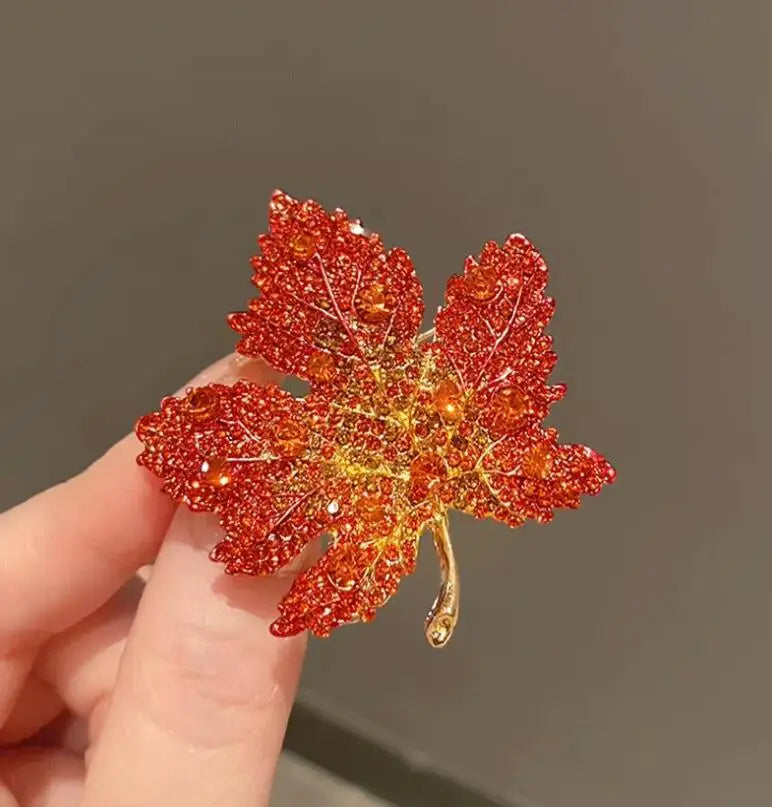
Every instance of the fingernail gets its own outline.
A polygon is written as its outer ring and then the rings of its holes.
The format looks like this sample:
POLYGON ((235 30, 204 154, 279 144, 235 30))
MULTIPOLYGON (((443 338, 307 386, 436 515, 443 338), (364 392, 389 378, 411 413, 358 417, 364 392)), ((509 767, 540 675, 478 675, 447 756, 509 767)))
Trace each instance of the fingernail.
POLYGON ((306 570, 312 566, 317 561, 321 554, 321 550, 320 541, 317 539, 312 541, 294 558, 287 564, 279 569, 275 574, 279 577, 293 577, 306 570))
POLYGON ((208 554, 211 549, 225 537, 225 533, 220 524, 217 515, 213 513, 194 513, 182 508, 174 518, 184 520, 187 533, 191 542, 195 547, 204 551, 208 554))
POLYGON ((234 383, 239 380, 245 380, 263 384, 281 382, 282 375, 261 359, 248 357, 236 353, 232 353, 222 358, 203 370, 176 392, 175 395, 182 395, 189 387, 204 386, 211 383, 234 383))

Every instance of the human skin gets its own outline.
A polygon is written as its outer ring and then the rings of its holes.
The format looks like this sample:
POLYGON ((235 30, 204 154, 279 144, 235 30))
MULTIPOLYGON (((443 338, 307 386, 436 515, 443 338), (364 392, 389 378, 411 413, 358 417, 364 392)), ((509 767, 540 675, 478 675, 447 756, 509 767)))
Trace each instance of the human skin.
MULTIPOLYGON (((277 640, 268 631, 278 600, 292 581, 292 569, 264 579, 227 576, 207 557, 220 529, 210 516, 192 514, 161 493, 158 481, 134 462, 139 442, 130 434, 79 475, 36 496, 0 516, 0 807, 134 807, 156 805, 255 807, 267 803, 304 652, 305 636, 277 640), (152 562, 150 575, 140 572, 152 562)), ((262 363, 230 356, 209 368, 190 383, 229 382, 245 377, 260 383, 275 379, 262 363)))

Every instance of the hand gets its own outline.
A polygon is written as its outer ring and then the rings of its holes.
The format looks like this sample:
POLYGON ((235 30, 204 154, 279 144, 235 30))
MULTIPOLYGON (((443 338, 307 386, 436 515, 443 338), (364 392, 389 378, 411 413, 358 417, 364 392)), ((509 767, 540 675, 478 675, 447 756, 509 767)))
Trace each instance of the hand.
MULTIPOLYGON (((210 517, 175 508, 152 476, 134 463, 138 442, 129 435, 79 476, 38 495, 0 517, 0 807, 160 807, 164 805, 250 807, 266 804, 304 652, 305 638, 275 639, 267 630, 277 603, 290 581, 287 574, 264 579, 229 577, 207 557, 219 527, 210 517), (149 562, 155 563, 145 586, 136 573, 149 562)), ((193 382, 230 381, 245 374, 260 382, 268 378, 264 366, 229 358, 212 367, 193 382)))

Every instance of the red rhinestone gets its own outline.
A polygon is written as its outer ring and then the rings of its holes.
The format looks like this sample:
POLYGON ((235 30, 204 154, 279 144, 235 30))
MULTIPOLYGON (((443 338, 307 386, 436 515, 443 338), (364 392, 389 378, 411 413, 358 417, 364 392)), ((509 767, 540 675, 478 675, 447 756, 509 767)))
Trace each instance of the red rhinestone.
POLYGON ((307 368, 308 374, 315 380, 322 382, 330 382, 335 376, 336 370, 334 358, 329 354, 319 351, 312 354, 308 361, 307 368))

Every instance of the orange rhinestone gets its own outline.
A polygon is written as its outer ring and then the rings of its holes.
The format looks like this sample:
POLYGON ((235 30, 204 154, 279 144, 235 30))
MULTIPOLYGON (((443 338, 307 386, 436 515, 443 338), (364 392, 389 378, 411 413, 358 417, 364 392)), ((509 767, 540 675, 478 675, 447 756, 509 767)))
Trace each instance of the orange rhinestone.
POLYGON ((209 421, 215 418, 219 412, 220 406, 220 402, 219 397, 214 390, 207 388, 192 389, 186 396, 186 401, 189 415, 195 421, 201 423, 209 421))
POLYGON ((276 445, 277 451, 282 457, 289 458, 294 458, 300 455, 308 446, 308 433, 306 428, 303 424, 296 421, 287 420, 279 423, 275 431, 276 445))
POLYGON ((308 259, 315 252, 316 244, 314 237, 310 233, 304 232, 298 232, 291 240, 290 247, 294 256, 298 259, 308 259))
POLYGON ((355 501, 354 508, 356 512, 363 520, 371 523, 382 521, 385 515, 385 498, 376 493, 366 493, 355 501))
POLYGON ((427 491, 432 488, 435 484, 446 476, 447 468, 445 461, 438 454, 432 453, 424 453, 415 458, 411 463, 410 468, 410 474, 412 483, 419 488, 427 491))
POLYGON ((218 457, 211 457, 204 460, 200 466, 200 470, 206 483, 216 487, 223 487, 230 483, 231 479, 229 462, 226 458, 218 457))
POLYGON ((447 422, 455 423, 463 417, 463 397, 460 389, 456 383, 450 379, 444 379, 435 389, 433 395, 433 400, 437 413, 447 422))
POLYGON ((521 464, 521 468, 523 475, 535 479, 546 479, 552 469, 553 463, 553 456, 548 445, 538 444, 531 448, 523 458, 521 464))
POLYGON ((528 413, 529 407, 528 400, 518 387, 512 386, 497 391, 491 398, 488 409, 492 416, 495 430, 503 433, 514 431, 521 423, 524 416, 528 413))
POLYGON ((335 362, 333 358, 330 354, 319 351, 312 354, 308 361, 307 368, 308 373, 314 380, 322 382, 329 382, 334 378, 336 371, 335 362))
POLYGON ((354 306, 358 318, 364 322, 372 324, 379 323, 387 319, 393 311, 393 298, 387 294, 383 286, 376 283, 359 290, 355 299, 354 306))
POLYGON ((496 271, 490 267, 474 266, 469 269, 464 276, 464 290, 466 295, 479 302, 484 302, 493 298, 496 294, 498 290, 499 282, 496 271))

